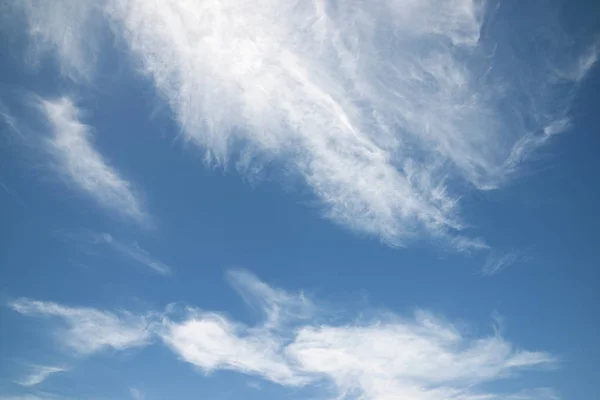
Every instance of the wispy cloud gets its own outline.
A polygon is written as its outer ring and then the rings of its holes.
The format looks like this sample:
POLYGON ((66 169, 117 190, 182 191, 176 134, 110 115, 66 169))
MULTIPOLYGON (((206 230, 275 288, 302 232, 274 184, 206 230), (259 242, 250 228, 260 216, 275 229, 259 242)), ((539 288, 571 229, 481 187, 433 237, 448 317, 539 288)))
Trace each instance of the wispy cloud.
POLYGON ((497 274, 505 268, 517 262, 524 257, 523 253, 518 251, 512 251, 504 253, 493 252, 489 254, 482 269, 483 274, 489 276, 497 274))
POLYGON ((502 397, 503 400, 560 400, 559 395, 553 390, 549 388, 541 388, 533 390, 525 390, 518 393, 502 397))
POLYGON ((0 395, 0 400, 46 400, 42 397, 40 397, 36 395, 12 395, 4 396, 0 395))
POLYGON ((325 216, 351 229, 376 235, 391 244, 404 244, 407 240, 424 235, 453 242, 456 234, 468 226, 461 221, 458 199, 470 188, 489 189, 500 187, 516 174, 526 156, 547 142, 558 121, 568 121, 568 104, 576 87, 598 58, 597 46, 579 52, 549 14, 547 2, 519 3, 523 17, 515 20, 507 16, 499 4, 474 0, 400 0, 316 1, 236 0, 217 1, 167 0, 156 3, 143 0, 77 1, 60 0, 47 7, 33 7, 33 2, 24 2, 32 39, 53 49, 68 75, 85 75, 94 68, 94 58, 83 55, 97 53, 103 19, 122 43, 128 48, 135 63, 170 106, 183 129, 185 138, 205 150, 207 160, 221 164, 234 163, 242 172, 251 173, 253 164, 277 162, 303 180, 323 205, 325 216))
POLYGON ((35 393, 17 394, 9 394, 11 395, 4 394, 0 394, 0 400, 74 400, 71 398, 60 395, 53 393, 38 391, 33 392, 35 393))
POLYGON ((291 294, 268 285, 249 272, 242 270, 231 270, 227 273, 227 277, 230 284, 247 303, 262 313, 265 320, 265 324, 273 328, 284 326, 289 322, 310 319, 317 311, 317 307, 301 292, 297 294, 291 294))
MULTIPOLYGON (((379 400, 395 398, 428 399, 465 399, 500 398, 500 394, 480 391, 478 385, 512 376, 525 369, 552 365, 556 359, 548 353, 519 350, 497 334, 487 337, 470 337, 442 318, 425 311, 418 311, 410 318, 389 315, 371 320, 346 324, 308 323, 278 334, 267 318, 261 325, 247 327, 216 313, 192 312, 179 322, 169 322, 162 336, 166 343, 184 360, 208 371, 226 369, 257 376, 282 385, 300 387, 326 381, 334 387, 338 398, 379 400)), ((253 291, 255 304, 269 298, 260 296, 264 291, 253 291)), ((257 283, 253 280, 247 280, 252 287, 257 283)), ((305 302, 298 296, 297 301, 305 302)))
POLYGON ((54 374, 68 371, 69 369, 65 367, 59 366, 32 365, 28 374, 17 381, 17 383, 23 386, 34 386, 39 384, 45 381, 49 377, 54 374))
POLYGON ((600 56, 600 37, 596 42, 580 55, 575 65, 570 72, 570 75, 567 75, 566 78, 574 80, 578 82, 585 78, 588 74, 591 69, 596 65, 600 56))
POLYGON ((131 244, 126 244, 117 240, 110 234, 105 233, 103 234, 94 235, 95 240, 102 242, 121 255, 132 261, 133 261, 153 270, 158 273, 164 275, 169 275, 172 271, 171 267, 170 267, 154 257, 148 252, 142 248, 135 241, 131 244))
POLYGON ((5 185, 4 183, 0 182, 0 187, 2 190, 4 192, 17 204, 22 207, 28 208, 27 207, 26 203, 22 200, 18 193, 14 190, 5 185))
POLYGON ((247 336, 244 329, 240 329, 238 325, 217 314, 210 313, 192 312, 187 320, 180 323, 168 323, 166 332, 163 338, 166 344, 185 361, 201 368, 208 372, 215 370, 232 370, 244 373, 257 375, 274 382, 286 385, 299 385, 307 380, 295 372, 282 355, 278 338, 266 336, 247 336))
MULTIPOLYGON (((271 287, 249 274, 237 271, 233 275, 236 288, 250 304, 262 308, 264 319, 255 326, 248 326, 219 313, 190 308, 177 318, 173 307, 161 315, 155 314, 156 320, 149 325, 156 341, 161 341, 182 360, 206 371, 227 370, 249 375, 290 388, 319 387, 338 398, 379 400, 405 398, 416 400, 457 400, 553 398, 550 390, 526 388, 518 393, 501 393, 493 391, 485 384, 505 379, 515 379, 528 369, 552 367, 557 360, 550 353, 520 349, 496 332, 488 336, 470 336, 440 316, 420 309, 408 318, 388 313, 367 320, 360 318, 347 322, 329 322, 326 313, 308 312, 297 313, 309 303, 304 295, 290 293, 271 287), (274 314, 288 318, 273 318, 274 314)), ((122 326, 125 322, 113 322, 117 315, 98 310, 66 308, 92 316, 84 319, 87 326, 99 324, 86 321, 102 319, 109 315, 112 326, 122 326)), ((88 335, 85 330, 72 327, 69 340, 81 341, 75 337, 88 335)), ((127 347, 133 343, 140 345, 149 343, 146 335, 137 340, 126 340, 129 345, 112 347, 127 347)), ((60 306, 34 302, 36 311, 60 306)), ((27 313, 30 306, 12 306, 19 311, 27 313)), ((73 325, 80 322, 66 316, 73 325)), ((91 346, 95 350, 101 350, 102 346, 91 346)))
POLYGON ((19 299, 10 304, 12 309, 24 315, 53 317, 59 319, 62 323, 56 337, 60 344, 80 355, 86 355, 108 349, 121 350, 147 345, 151 336, 148 327, 147 317, 133 315, 126 312, 115 313, 99 311, 91 308, 82 308, 69 307, 50 302, 36 301, 28 299, 19 299))
POLYGON ((134 400, 143 400, 145 397, 140 389, 135 388, 131 388, 130 391, 131 399, 134 400))
POLYGON ((53 100, 39 98, 39 107, 47 121, 51 132, 51 137, 45 141, 45 148, 53 156, 56 169, 67 183, 90 196, 100 205, 113 213, 127 217, 139 223, 145 224, 149 223, 149 217, 143 208, 142 201, 136 193, 131 182, 125 179, 98 151, 93 145, 92 134, 92 129, 80 120, 81 112, 69 97, 64 97, 53 100))
POLYGON ((7 129, 7 133, 4 138, 6 139, 11 137, 7 134, 15 135, 21 139, 23 135, 21 132, 20 127, 17 120, 13 114, 5 104, 0 100, 0 121, 7 129))
POLYGON ((96 37, 92 34, 86 35, 89 39, 84 41, 79 35, 88 32, 93 33, 93 28, 99 23, 98 19, 94 18, 97 8, 93 1, 62 0, 53 4, 38 2, 34 0, 22 0, 20 4, 27 20, 28 33, 33 39, 28 50, 28 59, 35 66, 41 62, 44 57, 55 53, 59 55, 60 61, 59 66, 63 74, 76 81, 83 82, 89 81, 94 74, 97 49, 96 37), (65 24, 64 18, 66 14, 71 15, 69 24, 65 24))

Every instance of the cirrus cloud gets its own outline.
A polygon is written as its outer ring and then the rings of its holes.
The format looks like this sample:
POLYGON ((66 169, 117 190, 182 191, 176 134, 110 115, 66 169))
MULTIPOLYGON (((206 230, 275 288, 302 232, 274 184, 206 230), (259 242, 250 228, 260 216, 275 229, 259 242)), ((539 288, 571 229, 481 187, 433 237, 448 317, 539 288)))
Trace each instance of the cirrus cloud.
POLYGON ((351 0, 315 0, 311 1, 251 0, 82 1, 60 0, 49 6, 30 1, 21 2, 34 46, 54 52, 66 76, 92 77, 96 58, 102 56, 102 39, 108 26, 141 74, 147 77, 170 107, 187 140, 205 151, 207 160, 224 165, 233 162, 242 172, 251 173, 255 164, 274 163, 302 179, 320 201, 327 217, 349 228, 375 235, 390 244, 400 245, 420 235, 441 239, 460 251, 486 248, 480 239, 465 237, 458 199, 468 190, 499 188, 516 175, 534 151, 568 127, 570 99, 598 59, 598 46, 593 39, 583 38, 589 45, 576 46, 551 13, 553 3, 537 1, 519 4, 521 19, 513 19, 500 2, 472 0, 351 0))
POLYGON ((65 96, 57 99, 39 99, 39 106, 51 130, 51 137, 44 141, 44 148, 53 156, 56 169, 65 180, 69 184, 93 198, 99 205, 117 214, 122 215, 142 224, 148 224, 149 216, 145 211, 140 198, 129 181, 122 177, 95 148, 92 141, 92 129, 80 120, 81 111, 69 97, 65 96))
POLYGON ((69 368, 61 366, 30 365, 29 369, 28 374, 17 381, 17 383, 23 386, 34 386, 39 384, 43 382, 47 379, 52 375, 58 373, 69 371, 69 368))
POLYGON ((321 388, 323 395, 334 395, 341 399, 381 400, 405 398, 416 400, 536 399, 553 398, 552 390, 525 387, 523 391, 515 393, 501 393, 484 389, 486 383, 518 378, 526 370, 553 367, 558 360, 547 352, 520 349, 496 332, 487 336, 469 335, 440 316, 418 309, 412 316, 404 317, 391 313, 373 318, 334 323, 306 297, 271 287, 247 272, 235 271, 230 273, 236 288, 250 305, 258 306, 263 316, 263 321, 251 327, 220 313, 189 307, 177 314, 173 307, 162 313, 152 313, 142 317, 123 312, 115 313, 88 308, 67 307, 51 303, 21 299, 11 305, 14 310, 27 315, 46 315, 61 318, 69 326, 62 341, 78 354, 90 354, 108 349, 118 350, 157 343, 163 343, 182 360, 207 372, 228 370, 256 377, 289 388, 321 388))
POLYGON ((146 317, 133 315, 127 312, 116 313, 100 311, 92 308, 72 307, 65 306, 51 302, 38 301, 23 298, 14 301, 9 305, 12 309, 24 315, 31 316, 42 316, 55 318, 62 322, 61 326, 57 331, 56 337, 60 344, 80 355, 88 355, 100 351, 109 349, 118 350, 147 345, 151 336, 148 326, 148 321, 146 317))

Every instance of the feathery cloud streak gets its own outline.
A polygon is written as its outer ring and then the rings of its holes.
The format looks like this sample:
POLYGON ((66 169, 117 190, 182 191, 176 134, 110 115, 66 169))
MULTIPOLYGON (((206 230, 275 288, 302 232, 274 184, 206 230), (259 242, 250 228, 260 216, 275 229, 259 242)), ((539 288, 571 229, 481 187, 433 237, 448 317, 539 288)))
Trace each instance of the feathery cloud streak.
POLYGON ((515 377, 524 370, 555 365, 555 358, 546 352, 520 350, 498 334, 485 337, 471 337, 445 320, 426 311, 417 311, 410 319, 391 314, 368 320, 356 320, 350 323, 326 323, 325 314, 317 314, 315 305, 303 295, 290 293, 269 286, 247 273, 234 271, 230 277, 249 304, 259 307, 264 316, 263 322, 250 327, 219 313, 188 308, 180 315, 171 307, 168 311, 148 317, 137 317, 123 313, 117 314, 85 308, 71 308, 50 303, 21 300, 12 304, 13 309, 21 313, 47 315, 63 318, 69 327, 64 343, 79 343, 73 349, 82 354, 89 354, 109 348, 122 349, 158 341, 163 343, 183 360, 206 371, 228 370, 259 377, 286 387, 319 387, 341 399, 382 400, 404 398, 415 400, 455 400, 541 398, 545 396, 531 396, 526 393, 553 393, 547 390, 531 390, 513 394, 506 394, 484 391, 482 384, 515 377), (103 335, 95 334, 99 329, 103 335))
POLYGON ((69 184, 93 198, 99 205, 118 215, 124 216, 142 224, 147 224, 149 217, 144 210, 140 199, 133 190, 133 185, 119 174, 93 146, 91 128, 80 120, 80 111, 70 98, 63 97, 55 100, 39 99, 39 105, 49 125, 52 135, 45 143, 46 150, 53 156, 57 170, 65 180, 69 184))
POLYGON ((148 268, 149 268, 162 275, 169 275, 172 271, 170 267, 164 263, 152 256, 149 252, 142 248, 135 242, 132 244, 126 244, 116 239, 110 234, 105 233, 103 234, 94 235, 94 239, 105 244, 123 256, 148 268))
POLYGON ((0 400, 49 400, 49 398, 44 399, 44 398, 34 395, 17 395, 13 396, 0 396, 0 400))
POLYGON ((507 267, 517 262, 524 257, 523 254, 517 251, 512 251, 502 254, 500 254, 493 252, 489 254, 482 269, 482 274, 489 276, 495 275, 507 267))
MULTIPOLYGON (((85 77, 94 67, 81 54, 98 53, 101 33, 92 27, 110 26, 118 41, 130 50, 132 60, 171 107, 187 139, 204 149, 208 160, 222 164, 232 162, 249 174, 254 163, 275 161, 302 178, 320 200, 328 217, 350 228, 376 235, 391 244, 400 244, 422 233, 465 245, 467 239, 455 233, 463 229, 457 202, 465 185, 452 185, 460 179, 479 189, 497 188, 514 175, 527 156, 568 125, 569 98, 598 58, 597 44, 578 52, 548 14, 548 2, 523 3, 523 21, 497 17, 503 10, 497 3, 475 0, 318 0, 308 1, 254 0, 76 1, 53 1, 53 13, 45 13, 24 1, 32 37, 54 49, 62 66, 85 77), (532 41, 524 44, 518 29, 525 29, 532 41), (108 24, 98 23, 103 15, 108 24), (565 54, 575 54, 565 62, 565 54)), ((485 248, 477 239, 465 249, 485 248)))
POLYGON ((99 22, 98 18, 94 18, 94 12, 99 11, 93 1, 64 0, 54 3, 43 2, 32 0, 24 0, 18 4, 25 12, 28 29, 28 35, 33 39, 30 48, 33 57, 28 57, 37 65, 45 55, 57 54, 60 59, 59 66, 63 75, 67 76, 75 81, 86 82, 91 79, 95 71, 95 62, 97 50, 95 40, 84 39, 80 34, 86 37, 85 32, 93 33, 95 25, 99 22), (65 24, 65 14, 70 16, 68 24, 65 24))
POLYGON ((29 374, 18 381, 17 383, 23 386, 34 386, 39 384, 43 382, 50 376, 57 373, 64 372, 68 371, 69 369, 64 367, 52 366, 34 365, 30 367, 29 374))
POLYGON ((87 355, 106 349, 122 350, 132 347, 144 346, 149 343, 150 334, 146 317, 133 315, 127 312, 115 313, 99 311, 91 308, 76 308, 64 306, 50 302, 35 301, 27 299, 19 299, 10 304, 11 308, 22 314, 30 316, 44 316, 57 318, 65 324, 57 332, 56 338, 62 345, 80 355, 87 355))

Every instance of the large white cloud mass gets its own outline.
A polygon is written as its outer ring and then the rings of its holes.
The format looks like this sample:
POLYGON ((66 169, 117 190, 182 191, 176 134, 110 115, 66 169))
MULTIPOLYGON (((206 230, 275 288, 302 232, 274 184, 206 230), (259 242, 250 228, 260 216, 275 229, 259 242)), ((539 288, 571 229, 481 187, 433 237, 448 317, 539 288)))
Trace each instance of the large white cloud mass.
POLYGON ((515 11, 499 2, 472 0, 58 0, 50 2, 23 0, 14 8, 24 11, 35 54, 54 53, 65 76, 89 84, 100 71, 96 61, 111 42, 128 52, 130 64, 153 84, 159 96, 168 103, 187 140, 198 145, 212 163, 233 163, 242 171, 252 174, 254 164, 272 163, 303 180, 321 202, 326 216, 352 229, 376 235, 391 244, 401 244, 419 234, 443 239, 460 250, 486 247, 483 242, 463 236, 458 200, 467 188, 489 189, 498 187, 516 174, 518 166, 538 147, 569 126, 568 109, 572 95, 597 60, 599 47, 590 40, 576 41, 565 33, 551 9, 557 2, 537 1, 520 4, 515 11), (107 31, 114 37, 105 41, 107 31))

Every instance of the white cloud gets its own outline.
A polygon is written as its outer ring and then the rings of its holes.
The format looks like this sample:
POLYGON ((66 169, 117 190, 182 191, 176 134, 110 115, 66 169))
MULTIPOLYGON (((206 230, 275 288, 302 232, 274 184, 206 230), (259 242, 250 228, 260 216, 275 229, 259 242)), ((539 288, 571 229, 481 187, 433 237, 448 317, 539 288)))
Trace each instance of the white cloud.
POLYGON ((509 251, 511 252, 503 253, 493 252, 489 254, 486 260, 482 270, 483 274, 489 276, 497 274, 505 268, 517 262, 523 256, 521 252, 515 251, 509 251))
POLYGON ((54 157, 56 168, 66 182, 90 196, 101 206, 116 214, 124 216, 143 224, 148 223, 149 217, 144 210, 140 198, 135 192, 132 184, 119 174, 95 148, 93 144, 91 128, 80 120, 81 112, 69 97, 63 97, 55 100, 39 99, 39 105, 49 125, 52 135, 45 143, 46 150, 54 157))
POLYGON ((32 365, 28 374, 24 378, 19 379, 17 383, 23 386, 34 386, 39 384, 45 381, 49 377, 54 374, 68 371, 69 369, 64 367, 54 366, 32 365))
POLYGON ((479 383, 498 380, 523 368, 541 366, 554 361, 548 354, 515 350, 511 344, 499 337, 491 337, 471 339, 460 334, 451 325, 447 325, 431 316, 424 313, 413 320, 372 325, 332 327, 328 326, 312 327, 301 330, 296 339, 286 350, 304 370, 319 374, 331 379, 342 393, 358 392, 357 398, 380 399, 402 398, 425 399, 433 398, 444 399, 455 398, 457 394, 474 397, 481 394, 471 393, 469 388, 479 383))
POLYGON ((0 400, 44 400, 44 398, 34 395, 11 395, 7 396, 0 396, 0 400))
POLYGON ((594 43, 585 51, 580 55, 577 61, 571 71, 567 71, 568 75, 564 76, 567 79, 573 80, 578 82, 584 79, 596 64, 600 56, 600 39, 594 43))
POLYGON ((457 203, 465 186, 452 184, 459 178, 480 189, 496 188, 514 175, 526 156, 545 143, 550 136, 545 129, 567 119, 568 96, 554 78, 561 77, 577 83, 585 76, 598 57, 597 45, 579 55, 570 46, 563 29, 550 24, 546 5, 522 24, 496 17, 499 10, 477 0, 358 0, 349 5, 345 1, 215 0, 117 1, 64 0, 53 2, 51 10, 24 2, 32 40, 54 50, 67 75, 89 76, 97 53, 103 18, 108 21, 117 40, 129 49, 135 65, 154 83, 158 93, 171 107, 187 139, 205 150, 207 159, 221 164, 232 162, 249 174, 254 163, 277 161, 305 181, 323 205, 326 216, 354 230, 375 234, 390 244, 401 244, 422 233, 454 243, 455 231, 464 229, 457 203), (523 42, 509 33, 525 28, 530 37, 545 37, 545 47, 526 48, 527 57, 515 56, 523 42), (575 54, 566 62, 564 54, 575 54))
POLYGON ((264 331, 260 330, 257 335, 253 335, 237 324, 228 320, 222 316, 212 313, 191 312, 187 319, 179 323, 167 322, 163 338, 166 344, 185 361, 202 368, 208 372, 220 369, 234 370, 240 372, 258 375, 274 382, 289 385, 298 385, 305 380, 288 364, 281 353, 280 339, 264 331))
POLYGON ((10 135, 14 135, 20 139, 23 135, 22 134, 17 120, 7 106, 0 100, 0 122, 7 128, 5 131, 6 133, 5 140, 9 141, 8 140, 12 139, 10 135))
POLYGON ((65 347, 70 349, 81 355, 85 355, 108 349, 123 350, 134 347, 144 346, 149 343, 151 333, 148 326, 149 322, 146 317, 133 315, 126 312, 115 313, 99 311, 91 308, 83 308, 69 307, 50 302, 36 301, 28 299, 19 299, 10 304, 11 308, 22 314, 32 316, 46 316, 60 319, 63 325, 55 337, 65 347))
POLYGON ((561 400, 557 393, 553 390, 549 388, 540 388, 533 390, 527 390, 514 394, 504 397, 504 400, 561 400))
POLYGON ((135 242, 131 244, 126 244, 117 240, 110 234, 105 233, 103 234, 95 235, 95 240, 100 241, 108 246, 123 256, 144 266, 151 269, 160 274, 164 275, 168 275, 172 272, 171 267, 155 258, 148 252, 142 248, 135 242))
POLYGON ((19 2, 27 18, 28 34, 34 39, 30 44, 30 54, 29 59, 35 64, 39 63, 44 55, 55 53, 59 56, 61 72, 72 79, 83 82, 91 79, 94 73, 97 48, 93 27, 99 22, 95 16, 96 7, 92 2, 85 0, 62 0, 57 2, 49 3, 32 0, 24 0, 19 2), (65 15, 72 16, 65 25, 65 15))
POLYGON ((130 391, 131 399, 134 400, 143 400, 145 397, 140 389, 135 388, 131 388, 130 391))
POLYGON ((222 369, 234 370, 263 377, 277 383, 296 386, 307 382, 307 378, 298 373, 287 361, 282 351, 283 344, 290 339, 290 330, 295 323, 304 322, 313 316, 317 308, 301 293, 295 295, 270 286, 259 280, 253 275, 243 270, 232 270, 227 275, 229 282, 245 301, 262 315, 264 321, 259 327, 250 328, 230 320, 223 315, 194 309, 188 309, 185 318, 179 322, 167 319, 160 335, 165 343, 185 361, 200 367, 207 371, 222 369))
POLYGON ((339 399, 384 400, 409 398, 415 400, 552 399, 552 391, 525 387, 524 392, 502 393, 491 390, 486 384, 506 379, 516 379, 528 369, 553 367, 557 361, 550 353, 520 349, 496 332, 486 336, 472 336, 441 317, 425 311, 417 311, 408 319, 388 312, 368 320, 358 318, 350 322, 329 318, 326 313, 313 311, 298 313, 298 305, 308 304, 305 296, 270 287, 249 274, 238 271, 232 274, 235 285, 249 303, 263 308, 264 318, 260 324, 249 326, 219 313, 190 308, 177 318, 172 308, 151 322, 146 318, 87 309, 70 308, 48 303, 25 301, 14 303, 13 308, 25 314, 37 313, 60 316, 69 322, 68 343, 86 343, 75 346, 89 353, 111 347, 116 349, 149 343, 149 333, 141 327, 147 324, 153 337, 158 338, 181 359, 207 372, 222 370, 234 371, 295 389, 307 387, 320 388, 339 399), (275 303, 278 315, 286 318, 272 318, 275 303), (103 332, 90 340, 89 335, 99 330, 103 332), (119 337, 99 343, 98 338, 119 337))
MULTIPOLYGON (((277 293, 289 300, 284 303, 294 304, 293 295, 270 287, 252 277, 247 280, 254 289, 260 285, 262 289, 246 291, 246 299, 255 304, 264 304, 266 316, 264 323, 253 327, 234 322, 223 315, 190 310, 180 322, 168 321, 161 337, 182 359, 207 371, 226 369, 256 376, 286 386, 294 387, 329 383, 338 399, 376 400, 409 398, 413 400, 472 399, 509 399, 516 395, 485 392, 480 388, 480 384, 513 377, 523 370, 551 366, 556 362, 549 353, 520 350, 497 333, 486 337, 471 337, 443 319, 425 311, 417 311, 412 318, 404 318, 391 314, 369 321, 335 324, 317 322, 314 318, 295 327, 273 326, 269 311, 273 292, 277 293)), ((304 303, 306 298, 297 296, 296 301, 304 303)))
POLYGON ((36 393, 20 394, 9 394, 11 395, 4 394, 0 394, 0 400, 72 400, 72 398, 52 393, 46 392, 34 392, 36 393))
POLYGON ((252 164, 275 161, 305 181, 322 203, 326 216, 352 229, 373 234, 394 245, 422 234, 447 239, 451 245, 457 230, 465 229, 457 202, 466 186, 453 183, 462 180, 479 189, 497 188, 515 174, 525 158, 550 137, 546 129, 566 119, 570 92, 555 77, 567 78, 574 85, 585 76, 597 59, 597 46, 579 55, 560 26, 553 25, 547 3, 523 3, 523 19, 518 21, 498 17, 503 11, 479 0, 399 0, 315 1, 245 0, 85 1, 53 1, 51 14, 25 4, 33 38, 51 44, 64 68, 85 75, 93 68, 93 57, 81 56, 87 52, 96 54, 102 16, 109 21, 116 39, 130 50, 134 65, 154 83, 158 93, 171 107, 187 139, 204 149, 208 160, 219 163, 235 162, 240 169, 250 174, 252 164), (520 30, 532 38, 527 49, 520 30))
POLYGON ((255 276, 244 270, 230 270, 227 274, 228 281, 243 299, 249 304, 264 314, 265 322, 265 326, 272 328, 284 326, 290 322, 308 319, 316 313, 317 309, 315 305, 301 292, 297 294, 290 294, 286 292, 270 286, 261 281, 255 276))
POLYGON ((497 394, 480 391, 477 385, 510 377, 525 369, 552 365, 555 359, 547 353, 518 350, 509 342, 498 336, 471 338, 463 334, 453 326, 425 312, 418 312, 414 318, 403 320, 399 318, 343 325, 307 325, 295 331, 290 338, 282 337, 260 327, 245 327, 216 314, 193 313, 180 323, 169 322, 162 338, 182 359, 207 371, 226 369, 256 376, 286 386, 296 387, 328 382, 335 388, 338 398, 379 400, 384 399, 410 398, 414 400, 429 399, 467 399, 496 398, 497 394))

